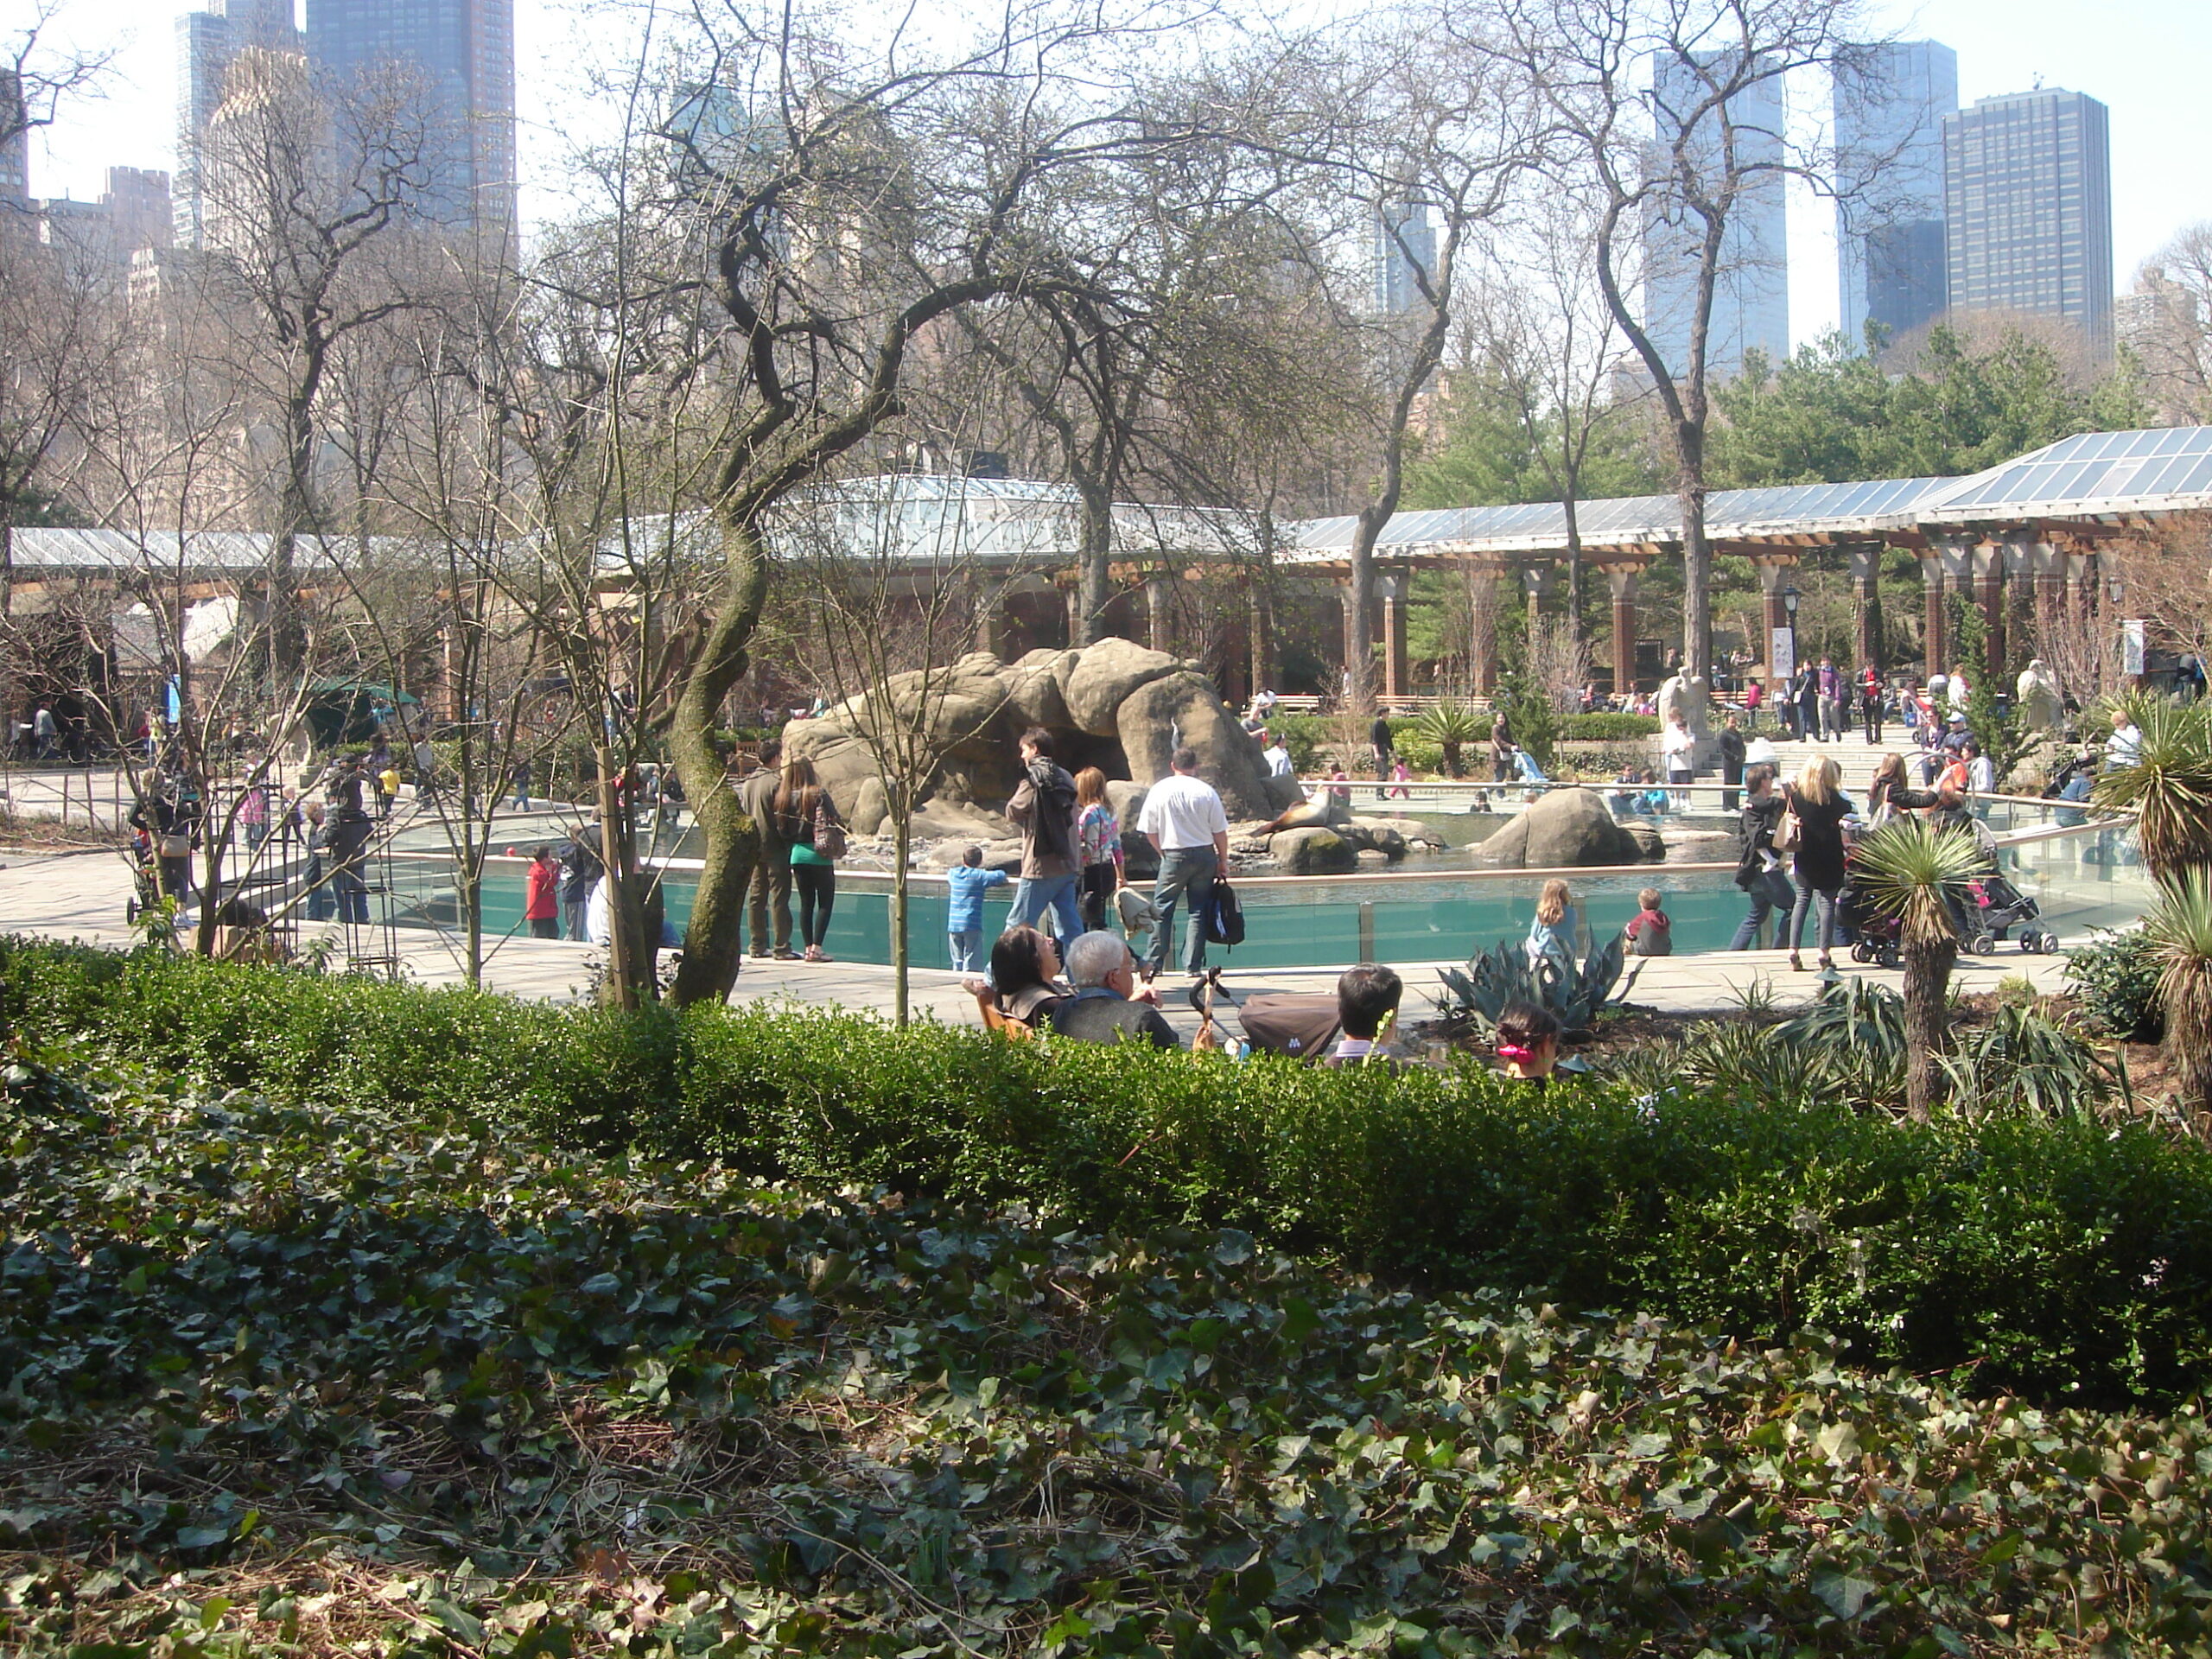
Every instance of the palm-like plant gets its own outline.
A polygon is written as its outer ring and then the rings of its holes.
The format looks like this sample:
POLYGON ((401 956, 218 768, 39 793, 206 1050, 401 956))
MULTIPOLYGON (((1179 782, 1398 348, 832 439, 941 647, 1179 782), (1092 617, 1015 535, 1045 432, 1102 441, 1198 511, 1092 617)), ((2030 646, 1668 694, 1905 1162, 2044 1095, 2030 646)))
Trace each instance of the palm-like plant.
POLYGON ((2116 700, 2115 709, 2128 714, 2141 734, 2137 763, 2101 772, 2094 780, 2091 799, 2099 807, 2134 810, 2139 841, 2145 864, 2161 881, 2173 879, 2190 868, 2212 866, 2212 702, 2180 703, 2134 692, 2116 700))
POLYGON ((1472 708, 1452 699, 1440 698, 1414 723, 1415 733, 1439 744, 1446 776, 1457 778, 1462 775, 1461 750, 1464 746, 1479 740, 1484 729, 1479 717, 1472 708))
POLYGON ((2160 995, 2165 1012, 2167 1051, 2173 1063, 2184 1106, 2197 1111, 2212 1111, 2212 871, 2200 865, 2161 880, 2161 898, 2144 920, 2144 935, 2161 963, 2160 995))
POLYGON ((1961 942, 1953 919, 1953 903, 1985 865, 1985 857, 1970 831, 1936 826, 1917 817, 1894 818, 1858 843, 1855 874, 1870 905, 1901 922, 1907 1104, 1912 1116, 1924 1122, 1943 1095, 1946 1077, 1942 1060, 1948 1047, 1945 1008, 1948 982, 1961 942))

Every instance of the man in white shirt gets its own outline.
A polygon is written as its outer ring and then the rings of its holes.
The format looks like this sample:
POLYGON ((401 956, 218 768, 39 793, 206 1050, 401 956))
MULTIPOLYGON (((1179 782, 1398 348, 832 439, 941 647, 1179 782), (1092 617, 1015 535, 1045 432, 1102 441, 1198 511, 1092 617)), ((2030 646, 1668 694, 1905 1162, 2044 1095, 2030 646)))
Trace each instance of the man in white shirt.
POLYGON ((1187 894, 1192 912, 1186 964, 1193 977, 1203 972, 1205 943, 1203 918, 1215 880, 1228 854, 1228 823, 1223 802, 1216 791, 1196 776, 1198 761, 1194 749, 1179 746, 1171 758, 1172 775, 1153 785, 1146 797, 1136 827, 1151 840, 1160 855, 1154 901, 1158 918, 1144 972, 1147 982, 1161 970, 1172 949, 1177 905, 1187 894))
POLYGON ((1294 776, 1294 768, 1289 753, 1281 740, 1264 731, 1261 735, 1264 741, 1262 758, 1271 777, 1289 778, 1294 776))
POLYGON ((1972 741, 1964 746, 1962 752, 1967 762, 1967 783, 1969 790, 1978 794, 1994 793, 1997 785, 1993 760, 1972 741))

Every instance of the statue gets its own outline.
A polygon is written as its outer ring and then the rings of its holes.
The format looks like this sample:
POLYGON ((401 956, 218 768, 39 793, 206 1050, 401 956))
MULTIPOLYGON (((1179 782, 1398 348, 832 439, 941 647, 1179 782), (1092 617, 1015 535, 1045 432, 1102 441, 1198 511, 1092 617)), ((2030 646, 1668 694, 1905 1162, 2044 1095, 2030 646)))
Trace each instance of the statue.
POLYGON ((2063 723, 2063 690, 2056 677, 2040 658, 2031 660, 2017 680, 2015 706, 2024 728, 2031 733, 2057 730, 2063 723))
POLYGON ((1662 682, 1657 695, 1656 709, 1662 732, 1673 715, 1680 714, 1686 728, 1702 747, 1711 737, 1709 684, 1703 677, 1687 677, 1678 671, 1662 682))

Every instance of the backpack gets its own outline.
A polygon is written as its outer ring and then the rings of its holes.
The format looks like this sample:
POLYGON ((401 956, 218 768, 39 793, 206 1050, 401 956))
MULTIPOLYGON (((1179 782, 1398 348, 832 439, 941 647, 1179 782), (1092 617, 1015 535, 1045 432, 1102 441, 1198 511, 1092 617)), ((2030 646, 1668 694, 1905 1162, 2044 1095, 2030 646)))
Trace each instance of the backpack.
POLYGON ((1230 949, 1243 942, 1247 930, 1240 900, 1229 882, 1217 877, 1211 886, 1202 919, 1205 942, 1230 949))

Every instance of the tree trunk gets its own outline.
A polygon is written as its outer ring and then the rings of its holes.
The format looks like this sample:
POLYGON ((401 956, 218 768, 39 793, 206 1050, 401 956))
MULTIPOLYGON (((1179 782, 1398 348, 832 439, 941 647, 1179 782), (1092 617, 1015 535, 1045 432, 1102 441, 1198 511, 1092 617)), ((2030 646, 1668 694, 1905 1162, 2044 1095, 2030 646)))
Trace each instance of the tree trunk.
POLYGON ((1570 640, 1579 648, 1586 640, 1582 594, 1582 550, 1579 525, 1579 505, 1576 486, 1571 480, 1562 499, 1566 545, 1567 580, 1567 610, 1570 640))
POLYGON ((1945 1075, 1940 1060, 1948 1051, 1946 1007, 1947 983, 1958 950, 1955 940, 1936 944, 1904 945, 1903 992, 1908 1108, 1913 1119, 1925 1122, 1945 1096, 1945 1075))
POLYGON ((687 676, 669 733, 671 748, 702 836, 702 868, 671 1000, 677 1007, 728 997, 741 968, 741 931, 747 887, 760 848, 758 828, 742 810, 728 785, 711 738, 723 702, 748 665, 747 645, 767 595, 768 563, 755 525, 725 520, 722 530, 726 575, 721 602, 687 676))
POLYGON ((1682 673, 1687 677, 1702 677, 1710 684, 1711 622, 1711 550, 1706 531, 1705 513, 1707 493, 1704 449, 1705 435, 1703 422, 1686 419, 1676 423, 1685 594, 1682 673))
POLYGON ((1106 636, 1105 611, 1111 599, 1109 563, 1112 547, 1111 492, 1079 479, 1076 486, 1080 500, 1077 646, 1093 645, 1106 636))
MULTIPOLYGON (((630 898, 631 848, 611 751, 604 744, 597 748, 598 795, 601 820, 602 880, 607 892, 608 956, 604 998, 626 1011, 634 1011, 639 1004, 636 975, 637 935, 628 922, 634 907, 630 898)), ((466 813, 472 804, 465 775, 462 809, 466 813)))
POLYGON ((2175 1069, 2177 1087, 2184 1109, 2194 1114, 2212 1114, 2212 983, 2206 982, 2209 969, 2200 969, 2191 976, 2196 982, 2165 992, 2162 999, 2167 1022, 2165 1051, 2175 1069))
POLYGON ((910 887, 909 839, 911 825, 911 805, 905 788, 893 785, 889 791, 893 804, 891 818, 894 842, 892 891, 889 918, 891 963, 893 974, 893 1021, 904 1027, 910 1020, 910 961, 908 931, 910 887))

